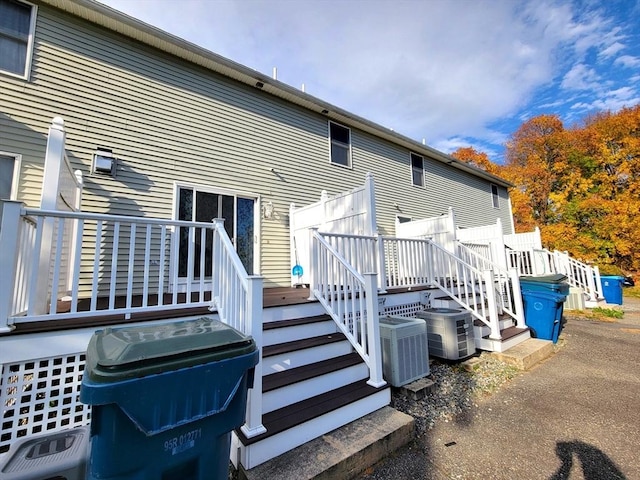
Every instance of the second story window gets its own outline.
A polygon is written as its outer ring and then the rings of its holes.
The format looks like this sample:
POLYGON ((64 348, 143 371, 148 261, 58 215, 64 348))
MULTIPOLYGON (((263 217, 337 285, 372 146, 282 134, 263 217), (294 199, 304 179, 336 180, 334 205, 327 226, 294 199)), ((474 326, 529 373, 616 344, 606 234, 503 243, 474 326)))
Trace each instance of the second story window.
POLYGON ((418 186, 424 186, 424 162, 423 157, 415 154, 411 153, 412 184, 418 186))
POLYGON ((347 128, 337 124, 329 122, 331 149, 331 163, 349 167, 351 166, 351 149, 350 130, 347 128))
POLYGON ((492 203, 494 208, 498 208, 500 207, 499 200, 499 193, 497 185, 493 184, 491 184, 492 203))
POLYGON ((35 7, 18 0, 0 0, 0 71, 21 77, 27 78, 30 64, 31 51, 35 13, 35 7))

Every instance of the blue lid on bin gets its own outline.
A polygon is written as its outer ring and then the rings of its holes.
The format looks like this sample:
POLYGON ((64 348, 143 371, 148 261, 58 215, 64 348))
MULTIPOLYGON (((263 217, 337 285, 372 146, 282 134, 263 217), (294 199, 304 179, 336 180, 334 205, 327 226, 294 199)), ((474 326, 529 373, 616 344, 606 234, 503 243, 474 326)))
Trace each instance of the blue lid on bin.
POLYGON ((181 321, 157 325, 146 325, 134 327, 108 328, 94 332, 87 349, 87 367, 85 373, 93 382, 109 382, 141 377, 157 373, 218 361, 252 352, 257 348, 252 338, 217 320, 205 317, 194 320, 181 321))

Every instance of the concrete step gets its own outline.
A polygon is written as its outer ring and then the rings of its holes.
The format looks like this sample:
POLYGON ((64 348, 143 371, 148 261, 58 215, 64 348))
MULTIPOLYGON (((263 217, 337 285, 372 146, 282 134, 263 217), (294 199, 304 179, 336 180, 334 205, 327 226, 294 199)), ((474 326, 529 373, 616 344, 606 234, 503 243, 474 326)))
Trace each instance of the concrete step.
POLYGON ((369 414, 249 470, 238 471, 240 480, 324 480, 346 478, 351 478, 381 460, 412 440, 413 436, 414 422, 412 417, 389 407, 384 407, 369 414))
POLYGON ((269 413, 263 416, 263 423, 267 432, 248 439, 237 429, 233 434, 231 452, 231 461, 236 467, 240 465, 249 470, 291 450, 384 407, 388 406, 391 400, 391 391, 388 385, 378 388, 370 387, 364 380, 342 387, 269 413))
POLYGON ((552 341, 534 338, 530 338, 517 345, 502 352, 493 352, 492 355, 504 362, 515 366, 521 370, 527 370, 536 364, 542 361, 552 355, 554 350, 552 341))

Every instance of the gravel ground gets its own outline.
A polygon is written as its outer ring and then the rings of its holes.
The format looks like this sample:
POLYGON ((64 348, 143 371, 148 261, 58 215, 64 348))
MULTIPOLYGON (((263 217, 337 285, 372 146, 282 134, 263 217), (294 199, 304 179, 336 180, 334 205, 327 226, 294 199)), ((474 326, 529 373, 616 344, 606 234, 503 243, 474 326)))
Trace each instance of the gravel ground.
POLYGON ((521 372, 514 367, 497 360, 486 352, 470 361, 462 363, 447 363, 436 361, 431 362, 431 378, 434 384, 430 392, 422 400, 415 400, 404 395, 402 389, 394 389, 392 396, 392 407, 414 417, 415 423, 416 435, 420 435, 431 429, 438 422, 448 422, 467 414, 470 409, 477 406, 477 401, 496 391, 501 385, 510 380, 521 372))

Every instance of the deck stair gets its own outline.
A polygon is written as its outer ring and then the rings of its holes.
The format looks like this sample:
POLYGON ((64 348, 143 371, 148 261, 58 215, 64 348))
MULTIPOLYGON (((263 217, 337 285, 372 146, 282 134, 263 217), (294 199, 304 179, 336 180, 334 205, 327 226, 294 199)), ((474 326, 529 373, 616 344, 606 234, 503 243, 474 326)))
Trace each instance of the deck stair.
POLYGON ((368 368, 329 316, 325 314, 317 301, 301 305, 264 308, 263 349, 263 376, 262 423, 267 432, 247 438, 239 428, 234 434, 231 456, 235 466, 247 471, 269 460, 390 404, 390 386, 375 388, 367 384, 369 377, 368 368))
MULTIPOLYGON (((498 352, 503 352, 516 345, 523 342, 531 337, 529 328, 517 328, 512 318, 509 315, 499 314, 500 336, 502 337, 498 340, 489 338, 490 330, 488 326, 478 319, 474 319, 474 324, 475 344, 477 349, 498 352)), ((462 309, 461 305, 441 291, 440 293, 431 298, 431 308, 441 308, 462 309)), ((465 300, 471 304, 478 305, 481 300, 479 296, 465 296, 465 300)))

